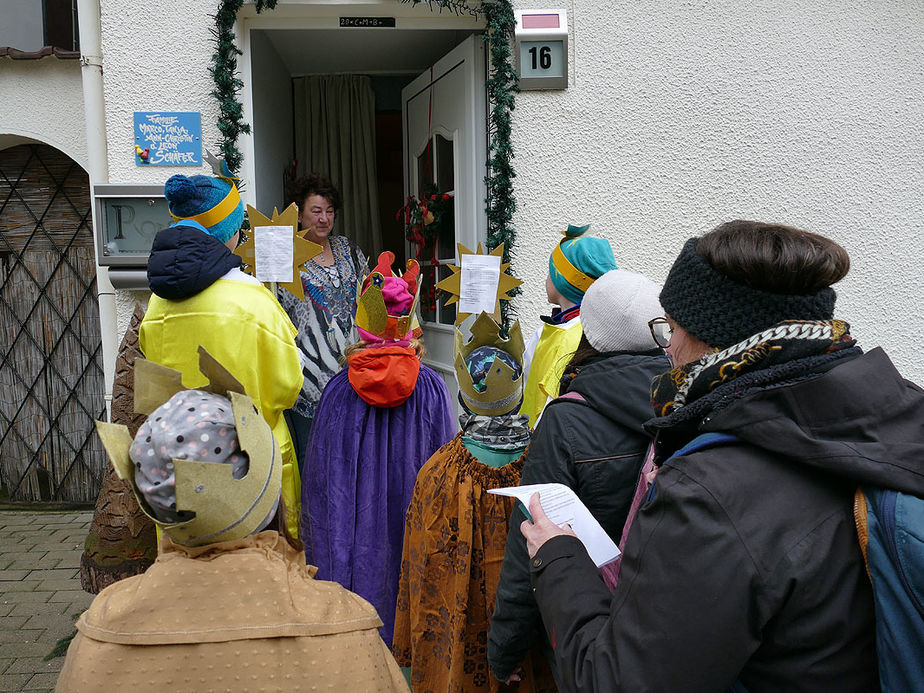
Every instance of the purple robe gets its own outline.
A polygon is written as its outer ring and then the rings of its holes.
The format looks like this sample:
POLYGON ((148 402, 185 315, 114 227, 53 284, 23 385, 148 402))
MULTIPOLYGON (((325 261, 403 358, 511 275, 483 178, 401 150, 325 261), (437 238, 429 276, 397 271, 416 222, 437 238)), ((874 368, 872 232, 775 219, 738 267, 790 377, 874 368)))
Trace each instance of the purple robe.
POLYGON ((404 403, 390 408, 372 406, 363 401, 350 384, 346 367, 326 385, 317 408, 306 453, 302 484, 301 536, 305 543, 307 562, 318 567, 317 579, 335 581, 369 601, 374 606, 383 622, 382 637, 390 647, 392 639, 406 514, 419 470, 434 452, 454 437, 457 428, 452 414, 448 389, 440 376, 422 363, 414 390, 404 403))

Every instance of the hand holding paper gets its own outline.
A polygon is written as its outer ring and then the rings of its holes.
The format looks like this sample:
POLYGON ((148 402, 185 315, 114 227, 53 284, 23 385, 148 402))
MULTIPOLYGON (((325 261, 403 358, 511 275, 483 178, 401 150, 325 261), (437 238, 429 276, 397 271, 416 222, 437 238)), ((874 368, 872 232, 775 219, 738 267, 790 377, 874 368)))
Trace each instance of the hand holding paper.
POLYGON ((530 558, 534 557, 543 544, 555 536, 577 536, 569 524, 558 525, 549 520, 542 508, 540 493, 533 493, 529 503, 529 513, 532 519, 523 521, 520 526, 521 532, 526 540, 528 554, 530 558))
POLYGON ((533 517, 532 527, 528 524, 523 527, 523 532, 528 542, 534 544, 535 548, 529 546, 531 558, 541 545, 554 536, 565 534, 572 534, 582 541, 590 557, 598 567, 615 560, 621 553, 615 543, 606 533, 587 508, 576 495, 573 490, 562 484, 553 483, 495 489, 488 492, 498 495, 513 497, 529 507, 533 517), (562 524, 569 524, 573 532, 561 529, 562 524), (532 500, 533 494, 539 494, 539 499, 532 500))

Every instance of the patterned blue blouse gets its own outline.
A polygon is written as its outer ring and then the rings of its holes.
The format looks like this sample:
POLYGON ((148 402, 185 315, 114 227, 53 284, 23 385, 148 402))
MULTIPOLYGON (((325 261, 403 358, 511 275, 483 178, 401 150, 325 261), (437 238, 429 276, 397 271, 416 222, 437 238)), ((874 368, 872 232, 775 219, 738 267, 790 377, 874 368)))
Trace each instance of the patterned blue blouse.
POLYGON ((346 346, 358 340, 354 323, 358 280, 362 279, 367 271, 367 259, 359 248, 344 236, 331 236, 329 240, 334 258, 333 264, 327 268, 309 260, 301 275, 306 300, 301 301, 285 289, 278 289, 278 299, 299 332, 296 341, 300 354, 304 379, 302 390, 294 407, 295 411, 305 417, 313 418, 316 405, 326 384, 340 369, 340 359, 346 346))

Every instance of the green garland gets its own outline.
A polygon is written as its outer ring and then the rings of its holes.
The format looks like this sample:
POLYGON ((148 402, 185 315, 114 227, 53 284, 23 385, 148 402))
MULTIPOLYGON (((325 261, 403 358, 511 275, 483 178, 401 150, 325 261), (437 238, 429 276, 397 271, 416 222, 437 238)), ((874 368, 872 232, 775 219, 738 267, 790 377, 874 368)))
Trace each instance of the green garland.
MULTIPOLYGON (((486 182, 487 247, 491 250, 504 243, 504 262, 510 262, 517 236, 511 220, 516 206, 513 191, 514 170, 512 164, 513 152, 510 140, 512 114, 518 89, 518 79, 511 62, 511 43, 516 21, 510 0, 419 0, 400 0, 415 5, 426 4, 431 10, 436 7, 461 15, 484 16, 486 24, 486 39, 489 45, 491 68, 486 84, 490 112, 488 126, 489 141, 486 182)), ((235 45, 233 26, 244 0, 220 0, 212 35, 216 48, 209 71, 216 85, 211 94, 219 103, 218 128, 223 138, 220 148, 223 158, 232 172, 239 173, 243 157, 237 146, 238 136, 251 133, 250 125, 243 120, 243 107, 237 96, 244 83, 237 76, 237 57, 243 53, 235 45)), ((277 0, 255 0, 257 13, 275 8, 277 0)), ((508 302, 502 302, 504 329, 508 327, 513 315, 508 302)), ((510 293, 514 296, 520 292, 519 288, 510 293)))
MULTIPOLYGON (((511 60, 511 42, 515 27, 515 16, 509 0, 494 0, 483 3, 491 62, 490 74, 486 84, 490 111, 488 127, 489 137, 486 183, 487 245, 491 250, 504 243, 503 262, 510 262, 516 239, 516 230, 511 222, 516 205, 513 187, 514 170, 512 165, 513 151, 511 144, 511 115, 515 105, 515 96, 519 89, 519 81, 511 60)), ((508 330, 514 316, 511 301, 501 301, 503 329, 508 330)), ((508 294, 515 297, 522 291, 517 287, 508 294)))
MULTIPOLYGON (((243 4, 243 0, 220 0, 217 12, 214 17, 215 25, 211 32, 216 49, 212 57, 209 70, 215 85, 211 95, 218 101, 219 107, 218 128, 223 138, 220 147, 223 158, 232 173, 238 174, 244 157, 237 146, 238 135, 251 133, 250 125, 243 120, 243 107, 237 96, 244 83, 237 76, 237 56, 242 54, 235 44, 233 27, 238 13, 243 4)), ((256 0, 256 9, 258 13, 275 7, 277 0, 256 0)))

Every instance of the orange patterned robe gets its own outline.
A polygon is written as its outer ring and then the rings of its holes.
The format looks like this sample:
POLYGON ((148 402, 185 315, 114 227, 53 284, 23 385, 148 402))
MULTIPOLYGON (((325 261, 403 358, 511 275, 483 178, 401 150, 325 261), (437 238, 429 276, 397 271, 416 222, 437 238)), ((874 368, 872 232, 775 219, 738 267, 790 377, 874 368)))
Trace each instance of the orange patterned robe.
POLYGON ((487 660, 487 635, 505 550, 508 520, 515 501, 486 493, 490 489, 518 485, 526 454, 501 468, 493 468, 478 461, 463 445, 461 434, 439 449, 424 465, 418 475, 407 517, 395 625, 393 652, 400 667, 411 667, 411 680, 414 693, 467 693, 508 691, 539 692, 555 690, 549 668, 540 652, 526 657, 522 682, 506 686, 491 675, 487 660))

